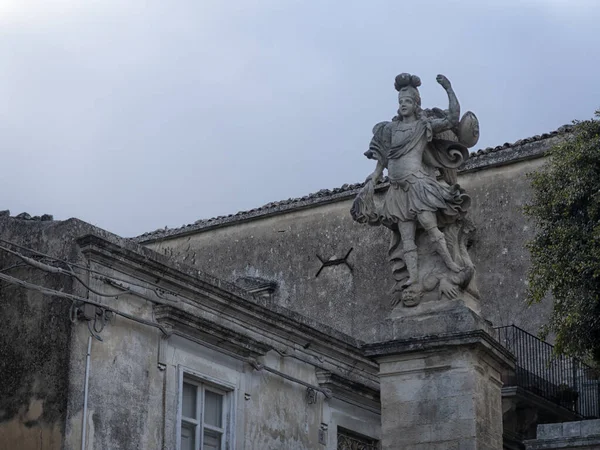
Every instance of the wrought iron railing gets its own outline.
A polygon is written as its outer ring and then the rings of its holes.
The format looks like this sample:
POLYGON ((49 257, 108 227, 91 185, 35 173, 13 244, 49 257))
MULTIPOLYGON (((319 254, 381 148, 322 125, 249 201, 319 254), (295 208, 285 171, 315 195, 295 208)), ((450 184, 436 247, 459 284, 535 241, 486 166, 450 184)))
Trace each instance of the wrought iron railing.
POLYGON ((338 427, 337 436, 337 450, 379 450, 380 448, 379 441, 359 435, 338 427))
POLYGON ((498 341, 516 357, 516 369, 514 373, 505 373, 502 380, 505 386, 519 386, 559 405, 585 418, 600 418, 600 383, 597 372, 587 365, 574 358, 557 355, 553 352, 553 346, 520 328, 513 326, 496 327, 498 341))

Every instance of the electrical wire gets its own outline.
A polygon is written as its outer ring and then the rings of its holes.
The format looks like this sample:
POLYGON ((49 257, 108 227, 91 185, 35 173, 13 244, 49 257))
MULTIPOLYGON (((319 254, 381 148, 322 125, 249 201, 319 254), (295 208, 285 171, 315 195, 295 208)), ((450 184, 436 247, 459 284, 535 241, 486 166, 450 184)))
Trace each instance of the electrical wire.
MULTIPOLYGON (((175 334, 197 342, 202 345, 243 361, 249 364, 256 370, 264 370, 322 393, 328 399, 332 397, 331 390, 318 386, 314 386, 304 381, 284 373, 265 365, 259 364, 255 359, 241 356, 223 348, 204 341, 197 340, 178 332, 173 332, 166 329, 161 325, 123 312, 99 303, 70 294, 43 287, 0 273, 0 279, 9 283, 40 292, 47 295, 69 299, 73 301, 70 312, 70 319, 73 320, 73 305, 75 301, 93 305, 110 312, 136 322, 157 328, 161 331, 168 337, 175 334)), ((93 330, 89 320, 87 324, 90 333, 95 339, 102 340, 94 323, 93 330)), ((101 313, 104 317, 105 312, 101 313)))
MULTIPOLYGON (((149 301, 151 301, 162 304, 173 304, 175 301, 164 300, 166 301, 157 300, 149 298, 118 283, 109 279, 106 275, 97 278, 123 291, 123 292, 116 294, 110 294, 99 291, 91 287, 78 276, 72 269, 73 265, 65 261, 61 261, 70 268, 67 270, 40 262, 0 245, 0 250, 2 250, 20 258, 25 264, 35 268, 49 273, 66 275, 74 278, 80 283, 89 291, 101 297, 116 298, 125 294, 135 295, 149 301)), ((153 290, 158 295, 157 291, 153 290)))
MULTIPOLYGON (((18 257, 26 264, 37 269, 50 273, 66 275, 74 278, 82 284, 89 291, 99 296, 111 298, 116 298, 121 294, 108 294, 97 291, 89 286, 79 277, 71 270, 73 269, 67 270, 40 262, 26 256, 20 253, 7 248, 3 246, 0 246, 0 250, 4 251, 18 257)), ((65 262, 68 266, 70 265, 65 262)))
POLYGON ((6 272, 15 268, 22 267, 28 266, 27 265, 23 263, 19 263, 8 267, 4 268, 0 270, 0 273, 6 272))
POLYGON ((145 288, 150 285, 156 288, 155 292, 157 296, 162 297, 160 291, 167 292, 174 296, 179 296, 178 293, 156 283, 145 280, 146 285, 138 284, 132 281, 113 276, 115 275, 108 276, 102 272, 90 268, 79 264, 70 262, 63 259, 52 256, 2 238, 0 238, 0 242, 11 245, 15 247, 52 260, 58 262, 60 262, 68 266, 70 265, 87 272, 97 274, 116 281, 125 282, 138 287, 145 288))
POLYGON ((50 296, 68 299, 86 304, 93 305, 111 312, 116 315, 153 327, 157 328, 161 331, 168 337, 173 333, 161 325, 161 324, 140 318, 108 306, 102 303, 83 298, 72 294, 65 293, 24 281, 2 273, 0 273, 0 279, 11 284, 20 286, 28 289, 37 291, 50 296))

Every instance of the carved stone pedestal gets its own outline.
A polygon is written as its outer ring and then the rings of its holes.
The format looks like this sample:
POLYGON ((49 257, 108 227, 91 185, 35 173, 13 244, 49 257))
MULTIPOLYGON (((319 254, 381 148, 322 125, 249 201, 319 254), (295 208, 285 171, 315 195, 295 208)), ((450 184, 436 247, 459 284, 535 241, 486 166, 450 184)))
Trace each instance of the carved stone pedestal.
POLYGON ((376 358, 380 365, 380 386, 381 390, 383 450, 502 450, 502 405, 500 372, 515 366, 513 357, 493 339, 490 326, 461 300, 424 308, 419 307, 407 311, 405 316, 390 319, 382 328, 383 341, 365 346, 367 354, 376 358))

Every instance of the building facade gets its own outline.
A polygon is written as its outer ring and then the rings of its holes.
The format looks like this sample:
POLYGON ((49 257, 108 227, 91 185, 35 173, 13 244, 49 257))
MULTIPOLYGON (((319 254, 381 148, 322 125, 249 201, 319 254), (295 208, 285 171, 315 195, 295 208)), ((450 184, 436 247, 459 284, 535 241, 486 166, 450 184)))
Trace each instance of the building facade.
MULTIPOLYGON (((373 351, 389 312, 389 277, 386 257, 387 237, 380 228, 357 225, 349 216, 350 204, 360 185, 350 185, 224 217, 201 221, 180 229, 162 230, 126 240, 76 219, 60 221, 0 216, 0 314, 5 320, 0 332, 1 364, 0 449, 287 449, 365 449, 405 447, 386 440, 381 397, 381 360, 373 351)), ((460 172, 459 181, 472 195, 477 234, 469 244, 477 270, 482 316, 490 322, 481 326, 493 339, 481 339, 501 359, 517 355, 516 363, 494 366, 498 397, 482 403, 502 405, 495 421, 504 423, 503 448, 524 448, 523 439, 534 438, 537 424, 592 417, 598 413, 593 399, 599 385, 571 361, 564 364, 572 378, 550 379, 543 364, 527 365, 545 355, 534 339, 517 348, 523 337, 511 325, 535 335, 552 305, 529 309, 524 304, 528 258, 524 245, 534 232, 520 211, 529 196, 527 173, 542 167, 544 151, 569 135, 568 127, 555 132, 475 153, 460 172), (575 384, 576 398, 560 386, 575 384)), ((430 401, 431 407, 421 415, 424 426, 441 420, 439 406, 430 401)), ((378 187, 379 194, 387 189, 385 182, 378 187)), ((423 436, 423 448, 433 448, 423 436)))

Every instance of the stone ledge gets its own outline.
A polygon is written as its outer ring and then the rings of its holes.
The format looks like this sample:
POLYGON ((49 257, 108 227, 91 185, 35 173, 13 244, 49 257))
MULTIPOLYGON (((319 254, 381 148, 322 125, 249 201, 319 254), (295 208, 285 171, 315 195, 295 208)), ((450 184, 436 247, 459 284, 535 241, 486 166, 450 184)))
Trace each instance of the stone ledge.
POLYGON ((242 356, 256 358, 267 353, 272 347, 248 336, 239 333, 226 327, 222 326, 215 322, 205 319, 201 317, 192 315, 171 306, 161 305, 155 305, 154 310, 156 321, 173 329, 181 331, 185 335, 189 335, 214 345, 219 346, 242 356))
POLYGON ((386 319, 380 326, 378 342, 366 344, 361 347, 369 357, 377 357, 404 353, 429 351, 444 348, 463 346, 476 346, 483 349, 502 366, 512 370, 515 365, 515 357, 493 337, 493 329, 490 323, 486 321, 469 307, 463 300, 456 300, 422 304, 414 308, 406 308, 406 316, 402 317, 397 316, 386 319))
POLYGON ((442 300, 433 302, 425 302, 415 307, 404 307, 399 311, 397 307, 381 325, 378 336, 379 342, 408 339, 432 336, 449 335, 477 330, 483 330, 493 336, 492 324, 485 320, 462 299, 442 300))
POLYGON ((538 439, 525 441, 526 447, 529 450, 556 449, 600 449, 600 419, 590 420, 538 425, 537 432, 538 439))
POLYGON ((523 402, 534 407, 545 414, 547 414, 559 417, 559 420, 572 421, 581 418, 576 413, 537 394, 521 387, 517 386, 504 386, 502 389, 502 395, 503 399, 510 399, 516 403, 523 402))
POLYGON ((543 424, 538 426, 538 438, 543 439, 566 437, 582 437, 597 436, 600 440, 600 419, 590 420, 549 424, 543 424))
POLYGON ((569 450, 573 449, 589 450, 600 449, 600 437, 593 437, 589 438, 579 437, 574 438, 539 439, 534 440, 524 441, 527 450, 569 450))
POLYGON ((366 409, 376 414, 381 415, 380 393, 378 389, 373 389, 363 384, 357 383, 350 380, 346 377, 327 371, 316 369, 316 375, 319 386, 328 389, 332 392, 334 398, 337 398, 343 401, 366 409))
POLYGON ((371 357, 379 357, 390 355, 406 353, 421 352, 451 347, 466 346, 478 346, 486 349, 496 361, 513 370, 515 363, 515 357, 507 350, 498 343, 499 342, 483 330, 473 330, 471 331, 452 334, 436 335, 399 340, 393 340, 371 344, 367 344, 362 347, 366 356, 371 357))

